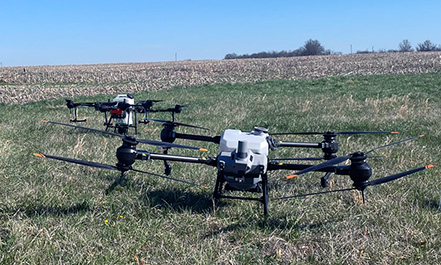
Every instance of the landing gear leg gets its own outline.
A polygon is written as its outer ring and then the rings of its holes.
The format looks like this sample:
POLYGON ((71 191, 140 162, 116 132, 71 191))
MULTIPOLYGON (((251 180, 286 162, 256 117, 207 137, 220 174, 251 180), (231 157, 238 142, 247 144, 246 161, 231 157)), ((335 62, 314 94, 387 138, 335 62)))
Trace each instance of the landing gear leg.
MULTIPOLYGON (((165 170, 164 174, 168 176, 171 174, 172 168, 172 167, 167 160, 164 160, 164 164, 165 170)), ((168 154, 168 148, 164 148, 163 150, 163 154, 168 154)))
POLYGON ((321 179, 321 184, 322 188, 330 187, 329 186, 329 179, 332 173, 331 172, 327 172, 321 179))
POLYGON ((268 208, 268 181, 267 174, 263 174, 265 175, 262 175, 262 183, 263 195, 261 199, 261 201, 263 204, 264 215, 265 217, 268 216, 269 211, 268 208))
POLYGON ((217 205, 221 197, 222 191, 222 187, 224 182, 224 178, 222 174, 218 172, 216 181, 213 195, 213 199, 214 207, 217 205))

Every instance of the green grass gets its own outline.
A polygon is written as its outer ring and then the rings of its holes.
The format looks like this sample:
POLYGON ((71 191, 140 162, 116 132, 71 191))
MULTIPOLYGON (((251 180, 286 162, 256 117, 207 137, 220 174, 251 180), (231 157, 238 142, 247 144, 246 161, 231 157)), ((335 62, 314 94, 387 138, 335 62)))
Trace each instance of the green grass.
MULTIPOLYGON (((270 217, 264 221, 261 205, 254 202, 225 200, 213 213, 210 190, 205 190, 129 171, 127 183, 105 195, 105 190, 113 183, 118 173, 32 157, 32 153, 37 152, 114 164, 116 147, 120 145, 120 139, 40 123, 41 118, 64 122, 68 121, 68 112, 64 105, 64 99, 16 105, 0 104, 0 264, 212 264, 378 264, 439 264, 441 260, 441 216, 438 207, 440 196, 439 171, 436 167, 388 184, 367 188, 367 204, 361 204, 359 192, 338 193, 278 202, 270 200, 270 217)), ((228 128, 250 130, 255 126, 267 127, 272 132, 326 130, 394 130, 402 132, 396 136, 339 136, 340 155, 359 150, 367 150, 386 143, 421 134, 427 135, 415 141, 375 152, 385 158, 369 160, 374 169, 373 179, 431 163, 440 166, 441 74, 435 74, 328 78, 298 81, 275 81, 250 84, 217 84, 135 94, 136 99, 165 99, 156 107, 168 107, 178 103, 190 106, 177 116, 178 121, 210 127, 218 134, 228 128)), ((320 191, 320 173, 310 173, 287 182, 283 177, 291 171, 279 171, 270 173, 270 197, 320 191)), ((216 174, 215 169, 206 166, 174 163, 173 176, 213 187, 216 174)), ((321 155, 319 150, 281 148, 271 153, 271 157, 321 155)), ((80 109, 80 115, 89 117, 91 127, 102 128, 102 117, 90 109, 80 109)), ((138 162, 134 167, 162 174, 163 168, 161 161, 138 162)), ((160 124, 141 127, 142 137, 159 140, 160 124)), ((331 182, 333 188, 351 187, 348 177, 333 176, 331 182)), ((217 156, 216 145, 181 140, 176 142, 210 148, 210 156, 217 156)), ((76 101, 104 101, 113 94, 91 97, 77 97, 76 101)), ((322 141, 321 137, 293 137, 280 139, 311 142, 322 141)), ((198 152, 173 149, 174 154, 203 155, 198 152)), ((157 148, 139 144, 138 148, 158 152, 157 148)), ((153 116, 168 119, 166 114, 153 116)), ((201 133, 188 128, 189 133, 201 133)))

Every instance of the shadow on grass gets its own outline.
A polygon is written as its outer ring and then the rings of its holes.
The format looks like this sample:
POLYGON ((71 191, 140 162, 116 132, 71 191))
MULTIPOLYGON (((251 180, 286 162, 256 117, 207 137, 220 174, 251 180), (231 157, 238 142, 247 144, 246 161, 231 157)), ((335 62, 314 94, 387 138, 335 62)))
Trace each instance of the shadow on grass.
POLYGON ((7 211, 11 214, 14 214, 18 212, 24 212, 27 217, 46 216, 60 216, 74 214, 91 211, 92 209, 89 204, 90 203, 85 202, 81 202, 70 206, 64 206, 60 205, 54 206, 47 206, 31 204, 26 206, 18 207, 15 209, 11 209, 7 211))
MULTIPOLYGON (((260 219, 253 220, 252 222, 241 222, 232 224, 207 233, 205 236, 207 238, 230 232, 236 232, 242 230, 252 230, 258 228, 258 229, 267 230, 273 231, 277 229, 283 230, 287 229, 291 231, 293 230, 298 232, 306 230, 310 230, 308 231, 319 229, 331 222, 332 221, 319 221, 315 223, 311 224, 307 224, 293 223, 296 221, 285 221, 281 220, 276 217, 268 217, 266 218, 262 216, 260 219)), ((335 222, 339 222, 336 219, 335 222)))
POLYGON ((155 207, 168 208, 174 211, 178 212, 189 211, 197 213, 205 213, 211 211, 213 206, 212 201, 211 194, 201 193, 195 193, 191 191, 185 190, 158 190, 144 193, 139 199, 144 202, 146 206, 151 207, 155 207))
POLYGON ((420 204, 422 208, 434 211, 440 211, 440 201, 439 201, 435 199, 424 199, 418 204, 420 204))
POLYGON ((327 222, 319 221, 318 221, 314 223, 303 224, 292 221, 281 220, 275 217, 269 217, 258 222, 259 227, 263 229, 285 229, 289 228, 300 231, 301 230, 310 230, 319 229, 328 223, 331 223, 331 221, 325 221, 327 222))
POLYGON ((109 187, 105 190, 105 194, 108 195, 113 191, 119 186, 123 187, 127 186, 128 182, 126 175, 121 175, 117 178, 116 178, 112 184, 108 186, 109 187))

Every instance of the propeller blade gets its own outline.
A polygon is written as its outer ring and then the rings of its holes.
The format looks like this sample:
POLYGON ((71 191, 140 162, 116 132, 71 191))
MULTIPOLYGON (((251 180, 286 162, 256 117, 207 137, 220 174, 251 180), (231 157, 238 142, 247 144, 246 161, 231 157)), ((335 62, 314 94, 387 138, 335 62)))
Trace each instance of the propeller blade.
POLYGON ((345 188, 347 189, 332 190, 320 192, 304 194, 289 196, 282 197, 276 198, 271 199, 273 200, 281 200, 295 198, 311 196, 316 195, 331 193, 339 192, 348 191, 356 189, 357 188, 345 188))
POLYGON ((285 133, 272 133, 269 135, 276 135, 274 136, 281 135, 321 135, 324 133, 322 132, 287 132, 285 133))
POLYGON ((72 100, 66 99, 65 99, 67 107, 70 108, 81 107, 79 106, 86 107, 94 107, 95 103, 88 102, 82 103, 77 103, 72 100))
POLYGON ((169 122, 172 123, 172 122, 160 119, 150 118, 148 118, 148 120, 158 122, 165 123, 169 122))
POLYGON ((386 177, 374 180, 363 184, 363 187, 377 185, 392 181, 405 176, 427 169, 433 168, 433 165, 429 164, 431 165, 429 165, 422 167, 403 172, 386 177))
MULTIPOLYGON (((350 158, 354 155, 352 154, 349 155, 335 158, 314 166, 309 167, 296 173, 296 174, 289 175, 285 178, 290 179, 296 177, 301 174, 316 170, 317 170, 340 163, 350 158)), ((409 138, 395 142, 372 149, 364 154, 366 154, 366 155, 374 151, 385 148, 391 146, 399 144, 404 142, 413 140, 424 136, 425 135, 420 135, 418 136, 409 138)))
POLYGON ((131 106, 146 108, 149 109, 154 106, 152 105, 155 103, 165 101, 163 100, 148 100, 144 101, 139 101, 138 104, 134 105, 131 106))
MULTIPOLYGON (((431 164, 426 166, 414 169, 404 172, 393 175, 375 180, 368 182, 363 184, 362 188, 362 192, 363 191, 365 187, 370 186, 382 184, 391 181, 417 172, 423 170, 432 168, 435 167, 431 164)), ((360 189, 360 187, 352 187, 354 188, 349 188, 336 190, 332 190, 320 192, 304 194, 289 196, 282 197, 278 198, 273 198, 273 200, 279 200, 295 198, 304 197, 323 194, 347 191, 358 189, 360 189)), ((364 193, 363 195, 363 203, 364 201, 364 193)))
POLYGON ((203 186, 195 183, 180 179, 174 178, 167 176, 158 174, 145 171, 134 169, 132 169, 133 171, 141 173, 147 174, 158 177, 183 183, 194 186, 199 187, 201 187, 205 189, 207 189, 210 187, 203 186))
POLYGON ((350 154, 350 155, 338 157, 332 159, 322 163, 312 166, 300 171, 295 174, 291 175, 289 175, 285 178, 290 179, 296 177, 301 174, 303 174, 308 172, 317 170, 343 162, 348 159, 352 157, 352 154, 350 154))
POLYGON ((143 103, 150 102, 157 103, 158 102, 162 102, 165 100, 142 100, 144 101, 139 101, 138 105, 143 103))
POLYGON ((124 135, 116 133, 109 131, 100 130, 87 127, 80 126, 63 123, 51 121, 46 120, 42 120, 42 122, 59 125, 70 127, 78 129, 82 129, 87 130, 94 132, 107 134, 122 137, 124 137, 124 135))
POLYGON ((166 123, 177 126, 182 126, 187 127, 200 129, 209 131, 213 131, 211 129, 199 126, 193 125, 177 122, 175 122, 164 120, 152 118, 148 118, 148 120, 156 122, 166 123))
POLYGON ((54 159, 57 160, 64 161, 77 164, 93 167, 102 169, 115 170, 119 170, 116 166, 105 164, 94 162, 87 161, 74 159, 70 158, 61 157, 37 153, 32 154, 37 157, 44 158, 54 159))
MULTIPOLYGON (((208 152, 208 150, 204 148, 201 148, 188 146, 176 144, 151 140, 142 139, 138 140, 134 140, 140 143, 148 144, 157 146, 166 147, 184 148, 186 149, 197 150, 201 151, 208 152)), ((79 126, 68 124, 57 122, 50 121, 46 120, 42 120, 42 122, 48 123, 65 126, 79 129, 83 129, 88 130, 94 132, 107 134, 120 137, 122 138, 127 137, 123 135, 109 131, 100 130, 87 127, 79 126)))
POLYGON ((344 135, 348 135, 365 134, 399 134, 399 132, 393 131, 347 131, 345 132, 336 132, 336 134, 344 135))
POLYGON ((368 154, 374 151, 385 148, 391 146, 399 144, 405 142, 413 140, 424 136, 425 135, 419 135, 419 136, 407 138, 407 139, 402 140, 388 144, 378 147, 375 148, 370 150, 364 154, 368 154))
POLYGON ((117 106, 118 102, 112 102, 114 101, 110 102, 105 102, 97 103, 103 106, 109 106, 109 107, 113 106, 117 106))
POLYGON ((337 132, 333 132, 329 131, 327 132, 298 132, 278 133, 271 133, 271 135, 322 135, 328 133, 333 133, 343 135, 347 135, 366 134, 397 134, 400 132, 392 131, 351 131, 337 132))
POLYGON ((298 157, 300 158, 273 158, 269 160, 272 161, 285 161, 293 160, 310 161, 314 161, 323 160, 323 158, 315 157, 306 157, 302 158, 298 157))

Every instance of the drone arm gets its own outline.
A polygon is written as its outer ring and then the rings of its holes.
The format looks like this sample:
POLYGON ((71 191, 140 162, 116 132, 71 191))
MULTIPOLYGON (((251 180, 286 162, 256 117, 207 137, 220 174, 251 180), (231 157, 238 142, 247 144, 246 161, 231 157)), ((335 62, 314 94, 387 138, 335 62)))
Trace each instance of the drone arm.
POLYGON ((177 111, 173 108, 170 108, 166 109, 156 109, 155 112, 170 112, 173 113, 177 111))
POLYGON ((220 143, 220 136, 213 136, 215 137, 207 136, 197 135, 187 134, 175 133, 175 138, 185 139, 194 140, 200 141, 211 142, 218 144, 220 143))
MULTIPOLYGON (((268 164, 268 171, 281 170, 294 170, 296 171, 303 170, 310 167, 315 165, 299 164, 289 164, 270 161, 268 164)), ((322 172, 326 172, 333 173, 337 175, 349 175, 349 166, 330 166, 319 169, 314 171, 322 172)))
MULTIPOLYGON (((315 165, 299 164, 292 164, 273 162, 272 161, 268 163, 268 171, 279 170, 297 170, 295 171, 303 170, 310 167, 314 166, 315 165)), ((348 167, 346 166, 328 166, 330 167, 325 167, 317 170, 315 171, 325 172, 329 172, 341 175, 346 175, 348 171, 348 167)))
POLYGON ((95 103, 78 103, 79 105, 77 106, 86 107, 95 107, 95 103))
POLYGON ((167 109, 156 109, 156 112, 169 112, 169 110, 167 109))
POLYGON ((284 142, 280 141, 277 145, 277 147, 288 147, 305 148, 322 148, 322 144, 320 143, 314 143, 296 142, 284 142))
POLYGON ((95 103, 76 103, 72 101, 67 101, 66 99, 67 103, 66 104, 69 109, 80 107, 95 107, 95 103))
POLYGON ((203 164, 214 166, 217 166, 217 162, 216 158, 210 157, 194 157, 186 156, 172 155, 166 154, 152 153, 146 152, 148 151, 137 150, 137 154, 136 159, 143 160, 150 160, 148 159, 157 160, 164 160, 182 162, 190 163, 203 164))

